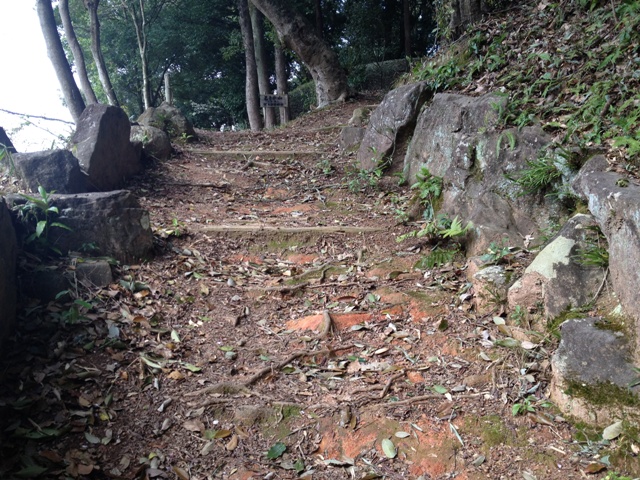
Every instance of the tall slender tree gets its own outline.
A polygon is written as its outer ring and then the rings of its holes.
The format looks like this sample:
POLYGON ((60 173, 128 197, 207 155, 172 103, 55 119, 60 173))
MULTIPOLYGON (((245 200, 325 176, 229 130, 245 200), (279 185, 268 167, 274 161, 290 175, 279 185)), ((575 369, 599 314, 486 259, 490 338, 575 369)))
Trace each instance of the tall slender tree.
POLYGON ((252 131, 258 131, 262 129, 262 119, 260 113, 258 80, 253 39, 253 35, 250 14, 248 4, 248 0, 237 0, 239 16, 239 20, 245 53, 246 75, 246 82, 245 86, 246 94, 246 103, 247 111, 250 127, 252 131))
POLYGON ((84 54, 76 36, 69 10, 69 0, 60 0, 58 7, 64 31, 64 33, 72 53, 77 75, 80 83, 80 86, 86 105, 98 103, 95 93, 88 77, 84 54))
POLYGON ((85 108, 85 104, 80 91, 76 83, 66 56, 58 33, 51 0, 36 0, 36 8, 42 32, 45 40, 48 56, 53 66, 60 84, 65 101, 74 121, 77 122, 85 108))
MULTIPOLYGON (((254 45, 259 91, 260 95, 267 95, 272 93, 271 91, 267 63, 267 55, 265 47, 264 22, 264 17, 262 13, 250 3, 250 11, 254 45)), ((264 111, 264 125, 266 129, 271 129, 275 127, 275 110, 272 108, 266 108, 264 111)))
POLYGON ((98 15, 98 11, 100 0, 84 0, 84 4, 89 13, 91 37, 91 50, 98 73, 99 78, 106 96, 110 105, 119 106, 119 102, 110 79, 109 73, 107 69, 102 51, 101 41, 100 26, 98 15))
MULTIPOLYGON (((288 83, 285 54, 280 40, 277 37, 274 42, 275 52, 275 65, 277 89, 278 95, 288 95, 288 83)), ((282 125, 289 121, 289 109, 285 107, 280 107, 280 121, 282 125)))

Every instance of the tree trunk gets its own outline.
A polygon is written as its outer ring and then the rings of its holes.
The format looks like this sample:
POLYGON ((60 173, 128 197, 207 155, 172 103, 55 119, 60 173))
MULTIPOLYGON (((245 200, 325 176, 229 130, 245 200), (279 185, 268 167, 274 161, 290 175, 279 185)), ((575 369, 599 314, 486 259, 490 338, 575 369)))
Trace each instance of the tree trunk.
MULTIPOLYGON (((278 95, 288 95, 288 89, 286 65, 285 57, 281 42, 277 38, 274 43, 275 49, 275 64, 277 88, 278 95)), ((281 124, 286 124, 289 120, 289 111, 288 107, 280 107, 280 120, 281 124)))
POLYGON ((403 0, 403 20, 404 42, 404 50, 406 58, 411 58, 412 53, 411 50, 411 19, 410 0, 403 0))
POLYGON ((100 25, 98 17, 98 9, 100 0, 84 0, 84 4, 88 11, 90 19, 91 41, 91 48, 92 54, 104 92, 110 105, 119 106, 118 100, 110 80, 102 52, 100 33, 100 25))
MULTIPOLYGON (((270 86, 269 77, 267 67, 267 58, 264 45, 264 21, 262 13, 254 6, 250 5, 250 12, 253 35, 254 47, 256 64, 258 79, 259 93, 262 95, 267 95, 272 93, 270 86)), ((264 125, 266 129, 273 129, 275 126, 275 108, 265 108, 264 125)))
POLYGON ((142 79, 142 92, 145 111, 152 106, 151 97, 151 92, 148 63, 147 34, 146 36, 147 25, 144 7, 144 0, 138 0, 139 4, 139 12, 136 8, 135 3, 129 7, 123 0, 123 6, 129 13, 132 19, 134 25, 141 63, 142 79))
POLYGON ((452 13, 450 25, 450 29, 453 36, 452 39, 456 39, 463 34, 467 26, 478 21, 482 18, 482 0, 454 0, 452 3, 452 13))
POLYGON ((262 121, 260 113, 258 80, 254 48, 252 27, 248 5, 248 0, 237 0, 239 15, 239 19, 245 52, 246 74, 246 103, 249 122, 252 131, 258 131, 262 129, 262 121))
POLYGON ((81 90, 87 105, 98 103, 95 93, 88 77, 84 56, 82 50, 75 34, 69 11, 68 0, 60 0, 59 5, 59 11, 64 30, 65 35, 72 53, 77 73, 80 83, 81 90))
POLYGON ((76 123, 85 108, 85 104, 79 89, 74 79, 70 66, 68 62, 58 33, 51 0, 36 0, 36 6, 42 32, 45 40, 48 56, 53 66, 62 90, 65 101, 73 118, 76 123))
POLYGON ((312 25, 299 13, 292 11, 285 0, 252 0, 254 4, 273 24, 284 45, 293 50, 309 70, 315 83, 318 103, 319 108, 332 102, 344 100, 348 95, 349 91, 346 74, 340 65, 337 56, 322 39, 318 37, 312 25))

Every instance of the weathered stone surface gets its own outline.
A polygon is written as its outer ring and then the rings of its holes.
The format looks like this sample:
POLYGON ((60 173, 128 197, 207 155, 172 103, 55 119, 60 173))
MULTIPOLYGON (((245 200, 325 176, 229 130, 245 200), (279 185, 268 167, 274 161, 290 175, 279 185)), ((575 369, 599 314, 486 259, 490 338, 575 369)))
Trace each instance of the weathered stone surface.
MULTIPOLYGON (((51 203, 59 209, 60 216, 55 220, 67 226, 72 230, 54 229, 49 236, 50 242, 64 254, 70 251, 81 251, 86 245, 93 244, 98 248, 97 253, 103 256, 108 256, 125 263, 133 262, 150 257, 153 246, 153 239, 148 211, 142 209, 134 196, 126 190, 68 195, 51 194, 51 203)), ((6 198, 14 205, 26 203, 22 196, 12 195, 6 198)))
POLYGON ((87 174, 83 172, 77 159, 68 150, 50 150, 41 152, 14 154, 13 159, 19 177, 30 192, 37 192, 40 185, 48 192, 67 193, 87 193, 88 178, 87 174))
POLYGON ((360 127, 343 127, 341 131, 339 143, 342 151, 353 151, 359 147, 364 137, 365 133, 365 129, 360 127))
POLYGON ((67 276, 71 277, 72 284, 76 280, 83 285, 89 288, 102 288, 107 286, 113 282, 113 275, 110 263, 105 260, 86 258, 75 260, 72 268, 67 271, 67 276))
POLYGON ((587 247, 588 228, 595 225, 594 219, 590 215, 578 214, 571 218, 565 225, 553 241, 544 248, 527 268, 522 277, 515 282, 509 290, 508 297, 509 307, 514 308, 518 305, 527 309, 534 309, 537 304, 542 303, 544 310, 544 315, 548 318, 554 318, 570 307, 578 307, 589 303, 594 297, 605 274, 602 268, 581 265, 577 259, 580 250, 587 247))
POLYGON ((78 122, 76 131, 71 140, 72 148, 82 167, 89 176, 89 190, 108 191, 122 187, 126 179, 142 171, 142 162, 139 154, 130 141, 130 122, 125 112, 121 108, 99 104, 88 105, 82 114, 78 122))
MULTIPOLYGON (((626 391, 631 383, 639 378, 631 361, 631 346, 622 333, 599 328, 597 323, 603 319, 592 318, 566 320, 561 327, 561 343, 552 358, 553 374, 551 388, 551 398, 562 411, 592 422, 601 423, 608 420, 612 415, 605 407, 590 405, 581 398, 572 396, 568 387, 572 385, 605 387, 612 384, 626 391)), ((614 415, 623 415, 619 405, 613 403, 614 415)), ((632 389, 637 395, 640 391, 640 387, 636 386, 632 389)))
POLYGON ((171 139, 183 139, 187 141, 195 141, 197 136, 191 122, 175 107, 165 102, 163 102, 159 107, 155 108, 151 107, 144 111, 137 120, 139 124, 146 126, 152 126, 160 129, 166 132, 171 139))
POLYGON ((11 219, 4 199, 0 198, 0 358, 4 352, 3 345, 9 335, 10 335, 15 323, 16 313, 16 269, 17 247, 16 238, 11 219))
POLYGON ((584 165, 573 184, 574 190, 587 201, 590 210, 609 243, 609 266, 611 283, 624 309, 636 319, 636 336, 639 347, 640 345, 640 275, 640 205, 640 187, 615 173, 606 171, 608 164, 603 156, 595 156, 584 165))
POLYGON ((132 142, 141 142, 143 151, 146 157, 149 158, 159 160, 167 160, 170 156, 172 152, 172 148, 170 140, 167 134, 161 129, 151 126, 146 126, 134 125, 131 129, 131 133, 130 138, 132 142))
POLYGON ((508 179, 527 167, 526 161, 537 157, 542 149, 550 143, 551 138, 539 128, 533 127, 496 132, 495 128, 497 119, 495 105, 504 105, 506 99, 493 93, 478 97, 449 94, 437 94, 429 107, 425 108, 420 115, 404 162, 404 177, 412 185, 423 167, 427 168, 431 174, 445 179, 440 211, 452 217, 458 216, 462 222, 473 221, 474 228, 468 239, 467 253, 471 256, 483 253, 492 241, 500 241, 506 237, 510 246, 520 246, 524 237, 538 233, 540 228, 546 228, 552 204, 546 201, 543 195, 521 195, 521 190, 515 182, 508 179))
POLYGON ((65 268, 60 266, 58 261, 55 265, 39 265, 33 270, 24 270, 20 272, 19 281, 21 295, 27 298, 35 299, 43 303, 47 303, 56 299, 66 301, 71 297, 67 295, 60 296, 61 292, 71 289, 76 289, 79 284, 91 289, 105 287, 114 281, 111 266, 108 261, 88 258, 71 258, 71 264, 65 268))
POLYGON ((501 301, 507 297, 508 286, 508 278, 506 270, 503 265, 492 265, 485 266, 480 269, 472 276, 471 281, 475 295, 475 303, 476 311, 480 314, 486 314, 494 311, 501 301))
POLYGON ((419 82, 397 88, 388 92, 381 103, 372 114, 365 134, 357 154, 357 160, 361 168, 369 170, 375 169, 391 151, 396 142, 415 122, 421 106, 431 94, 426 82, 419 82))
POLYGON ((0 149, 3 145, 10 153, 16 153, 16 150, 7 134, 6 133, 3 127, 0 127, 0 149))

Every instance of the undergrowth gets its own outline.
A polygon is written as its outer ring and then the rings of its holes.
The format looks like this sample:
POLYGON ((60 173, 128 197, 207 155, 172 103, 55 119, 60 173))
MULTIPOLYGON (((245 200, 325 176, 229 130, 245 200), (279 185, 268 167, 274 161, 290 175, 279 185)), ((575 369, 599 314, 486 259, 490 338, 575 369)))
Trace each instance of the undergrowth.
POLYGON ((473 25, 468 33, 447 48, 441 48, 437 56, 416 62, 404 81, 427 81, 435 92, 453 89, 501 92, 509 96, 509 103, 498 112, 500 128, 522 127, 539 123, 547 131, 553 134, 558 145, 576 146, 586 150, 606 149, 615 153, 619 161, 631 171, 640 167, 640 0, 615 0, 608 2, 593 0, 572 0, 565 2, 546 3, 530 2, 501 16, 494 13, 485 23, 473 25))

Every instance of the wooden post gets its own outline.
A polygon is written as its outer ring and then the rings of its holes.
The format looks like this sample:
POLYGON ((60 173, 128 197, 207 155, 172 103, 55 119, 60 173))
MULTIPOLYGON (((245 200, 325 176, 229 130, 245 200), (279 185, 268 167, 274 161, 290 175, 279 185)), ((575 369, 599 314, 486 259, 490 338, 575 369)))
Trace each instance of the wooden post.
POLYGON ((165 101, 170 105, 174 104, 173 103, 173 99, 170 84, 170 75, 167 71, 164 75, 164 83, 165 97, 165 101))

